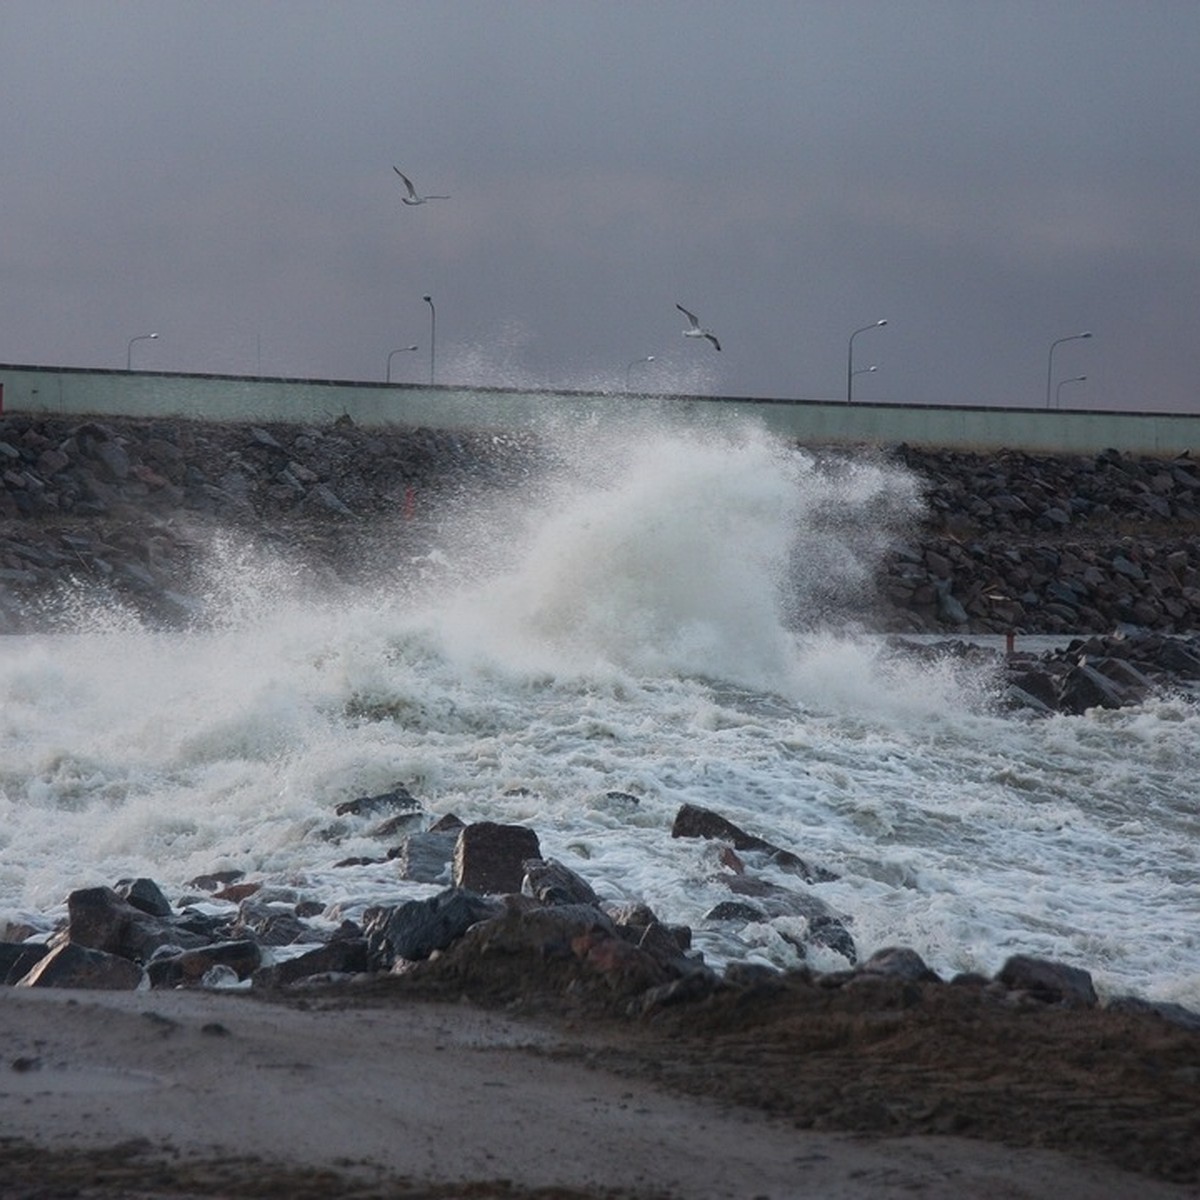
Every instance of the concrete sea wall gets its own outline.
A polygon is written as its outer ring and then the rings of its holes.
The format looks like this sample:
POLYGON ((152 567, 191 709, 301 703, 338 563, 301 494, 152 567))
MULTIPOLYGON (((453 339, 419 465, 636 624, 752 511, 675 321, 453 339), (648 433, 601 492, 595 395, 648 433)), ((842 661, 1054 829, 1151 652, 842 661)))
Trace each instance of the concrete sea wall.
POLYGON ((1016 449, 1042 453, 1093 454, 1106 450, 1169 457, 1200 449, 1200 415, 1019 408, 848 403, 827 401, 683 396, 644 396, 597 392, 444 387, 336 381, 0 365, 5 410, 11 413, 113 417, 175 417, 209 421, 327 422, 344 415, 361 427, 407 426, 439 429, 517 432, 539 428, 547 418, 620 423, 655 409, 675 420, 698 424, 750 419, 785 437, 811 444, 904 444, 970 450, 1016 449))

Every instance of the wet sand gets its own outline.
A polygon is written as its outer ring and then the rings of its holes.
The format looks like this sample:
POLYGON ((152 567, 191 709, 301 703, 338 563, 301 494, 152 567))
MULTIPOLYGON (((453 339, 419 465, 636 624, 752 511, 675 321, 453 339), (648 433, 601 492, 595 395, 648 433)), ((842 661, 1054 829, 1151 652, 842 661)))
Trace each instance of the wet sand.
MULTIPOLYGON (((40 991, 10 988, 0 991, 0 1194, 11 1197, 355 1196, 436 1197, 793 1197, 1056 1198, 1136 1197, 1140 1200, 1194 1196, 1195 1186, 1128 1172, 1081 1146, 1070 1154, 974 1137, 848 1133, 819 1128, 779 1104, 739 1102, 725 1063, 735 1049, 722 1035, 682 1041, 676 1028, 650 1033, 611 1022, 517 1018, 469 1006, 393 997, 334 1002, 319 995, 281 1005, 238 993, 40 991), (672 1080, 672 1064, 691 1068, 691 1078, 672 1080)), ((777 1085, 768 1066, 759 1066, 764 1102, 777 1085)))

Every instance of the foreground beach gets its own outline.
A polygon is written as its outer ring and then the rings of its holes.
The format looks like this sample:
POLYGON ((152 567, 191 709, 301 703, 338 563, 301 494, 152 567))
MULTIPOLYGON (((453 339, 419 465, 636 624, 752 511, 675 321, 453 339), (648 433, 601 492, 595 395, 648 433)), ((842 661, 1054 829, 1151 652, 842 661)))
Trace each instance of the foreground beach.
POLYGON ((317 989, 282 1002, 204 991, 128 993, 9 989, 0 992, 0 1031, 6 1050, 0 1082, 0 1192, 9 1197, 357 1196, 434 1197, 887 1197, 1181 1197, 1195 1194, 1200 1056, 1196 1036, 1145 1016, 977 1005, 962 989, 938 989, 938 1001, 895 987, 843 989, 836 1003, 802 1014, 782 995, 738 1003, 739 1012, 683 1007, 651 1024, 550 1011, 508 1015, 411 995, 394 979, 359 989, 317 989))

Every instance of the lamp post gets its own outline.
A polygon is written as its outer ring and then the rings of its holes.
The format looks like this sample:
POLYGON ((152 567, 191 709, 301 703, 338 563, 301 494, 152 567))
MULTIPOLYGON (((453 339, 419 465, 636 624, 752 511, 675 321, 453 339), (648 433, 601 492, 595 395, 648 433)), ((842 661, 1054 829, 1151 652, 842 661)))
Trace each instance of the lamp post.
POLYGON ((655 355, 649 355, 634 360, 629 363, 626 370, 625 390, 627 393, 630 389, 630 373, 633 367, 644 364, 654 363, 655 359, 655 355))
POLYGON ((391 370, 392 360, 395 355, 402 352, 412 352, 418 350, 418 345, 412 345, 398 348, 389 353, 387 361, 387 368, 386 381, 391 383, 391 370))
POLYGON ((135 342, 142 340, 153 340, 158 338, 159 334, 155 332, 144 335, 138 335, 130 339, 127 348, 127 371, 131 369, 132 353, 132 347, 135 342))
POLYGON ((1057 346, 1067 341, 1085 339, 1090 339, 1093 335, 1089 330, 1076 335, 1070 335, 1058 339, 1051 343, 1048 358, 1046 393, 1046 408, 1050 409, 1054 350, 1057 346))
POLYGON ((432 297, 428 294, 423 296, 423 300, 430 306, 431 333, 430 358, 430 384, 433 385, 435 381, 436 328, 436 309, 432 297))
POLYGON ((855 330, 850 336, 848 346, 847 375, 847 390, 846 399, 849 404, 852 400, 853 377, 856 373, 853 368, 853 346, 854 338, 863 332, 873 329, 883 327, 889 323, 885 318, 855 330))
POLYGON ((1060 396, 1062 387, 1067 384, 1074 383, 1081 383, 1087 381, 1087 376, 1080 376, 1060 381, 1057 385, 1055 392, 1055 407, 1058 408, 1061 404, 1060 396))

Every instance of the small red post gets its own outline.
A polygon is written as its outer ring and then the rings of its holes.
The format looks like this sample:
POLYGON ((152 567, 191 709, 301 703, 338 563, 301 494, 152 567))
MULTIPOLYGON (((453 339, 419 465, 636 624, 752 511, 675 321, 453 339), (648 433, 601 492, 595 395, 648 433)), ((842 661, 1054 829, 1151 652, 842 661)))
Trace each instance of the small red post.
POLYGON ((0 382, 0 415, 3 415, 4 410, 3 397, 3 384, 4 383, 0 382))
POLYGON ((1012 657, 1014 653, 1015 643, 1015 633, 1012 629, 1006 632, 1006 654, 1008 657, 1012 657))
POLYGON ((409 520, 413 517, 415 509, 415 489, 411 484, 406 487, 404 502, 403 515, 405 520, 409 520))

